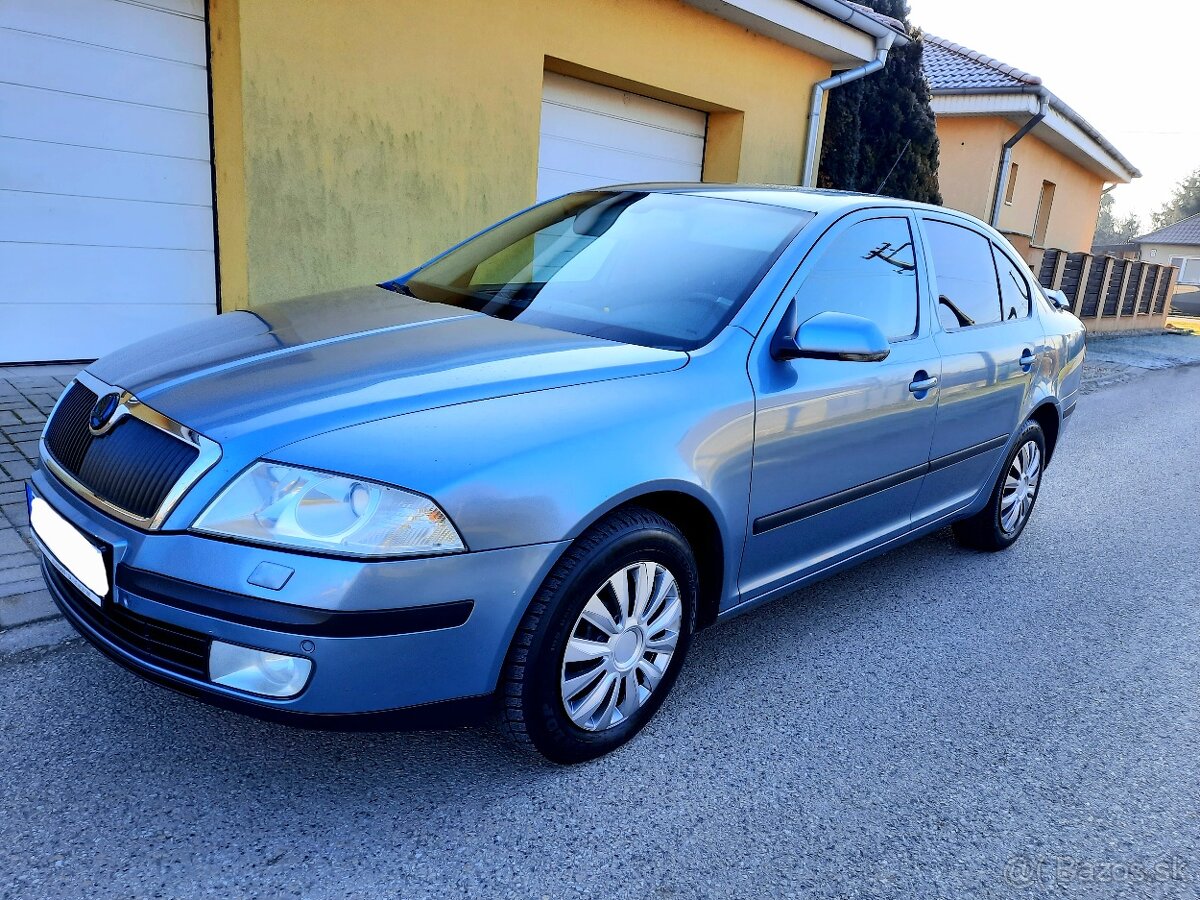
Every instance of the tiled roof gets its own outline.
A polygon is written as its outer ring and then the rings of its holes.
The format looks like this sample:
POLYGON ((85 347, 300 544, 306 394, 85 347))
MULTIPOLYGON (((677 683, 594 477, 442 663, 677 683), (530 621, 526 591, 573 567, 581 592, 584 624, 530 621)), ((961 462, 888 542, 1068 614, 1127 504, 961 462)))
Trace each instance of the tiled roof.
POLYGON ((967 93, 980 89, 991 90, 1009 88, 1017 90, 1040 86, 1042 82, 1040 78, 983 54, 927 32, 924 36, 925 48, 923 58, 923 65, 932 93, 967 93))
POLYGON ((1140 172, 1092 125, 1077 112, 1043 85, 1041 78, 971 49, 927 32, 924 36, 923 66, 932 95, 1004 94, 1036 94, 1045 98, 1049 106, 1082 130, 1091 140, 1125 168, 1131 177, 1140 177, 1140 172))
POLYGON ((867 6, 857 3, 852 0, 842 0, 843 4, 856 10, 868 16, 878 22, 902 34, 907 34, 907 29, 902 22, 898 20, 883 14, 867 6))
POLYGON ((1199 213, 1135 239, 1136 243, 1156 243, 1190 245, 1200 245, 1200 213, 1199 213))

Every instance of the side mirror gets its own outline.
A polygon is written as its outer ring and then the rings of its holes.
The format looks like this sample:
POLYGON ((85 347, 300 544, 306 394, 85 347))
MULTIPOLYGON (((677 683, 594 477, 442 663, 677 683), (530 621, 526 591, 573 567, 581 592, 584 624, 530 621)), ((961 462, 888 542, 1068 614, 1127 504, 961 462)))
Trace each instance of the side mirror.
POLYGON ((889 342, 876 324, 867 318, 836 312, 821 312, 797 327, 795 302, 792 301, 774 337, 771 348, 772 356, 778 360, 805 358, 865 362, 882 361, 890 354, 889 342))
POLYGON ((1049 301, 1056 309, 1070 311, 1071 307, 1069 300, 1063 291, 1054 289, 1044 289, 1044 294, 1049 301))

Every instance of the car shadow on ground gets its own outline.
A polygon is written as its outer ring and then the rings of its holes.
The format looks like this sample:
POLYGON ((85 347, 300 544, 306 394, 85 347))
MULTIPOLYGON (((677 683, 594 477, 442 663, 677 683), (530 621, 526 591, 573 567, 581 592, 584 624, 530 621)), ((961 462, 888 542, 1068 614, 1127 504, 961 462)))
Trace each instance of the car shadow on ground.
MULTIPOLYGON (((459 796, 486 780, 490 792, 567 772, 513 749, 500 733, 498 720, 441 731, 355 732, 312 730, 265 722, 213 707, 149 684, 102 658, 94 649, 79 641, 61 652, 70 654, 78 674, 74 684, 38 682, 48 707, 29 719, 55 744, 59 723, 89 720, 85 743, 103 747, 135 747, 139 759, 169 760, 173 767, 210 782, 212 792, 234 790, 247 779, 288 794, 301 784, 305 793, 332 799, 343 786, 354 785, 353 795, 385 789, 394 801, 427 802, 431 796, 459 796)), ((819 661, 807 657, 806 645, 815 653, 845 629, 876 627, 890 616, 912 617, 902 606, 922 599, 913 574, 955 565, 952 557, 978 555, 959 550, 946 530, 780 600, 759 607, 698 635, 671 700, 643 736, 609 758, 638 757, 648 744, 686 740, 692 718, 712 724, 753 685, 767 692, 779 666, 789 667, 790 677, 808 684, 810 695, 796 702, 812 702, 821 685, 798 670, 819 661)), ((46 748, 48 752, 75 752, 77 745, 46 748)), ((602 759, 584 769, 610 765, 602 759)))

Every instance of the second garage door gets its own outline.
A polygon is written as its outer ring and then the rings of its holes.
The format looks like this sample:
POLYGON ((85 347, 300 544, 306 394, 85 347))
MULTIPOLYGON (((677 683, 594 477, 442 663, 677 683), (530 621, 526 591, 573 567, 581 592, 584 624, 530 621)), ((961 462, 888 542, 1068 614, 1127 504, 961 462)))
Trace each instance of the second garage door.
POLYGON ((656 181, 701 181, 707 120, 705 113, 631 93, 548 72, 545 76, 542 102, 537 195, 538 201, 567 192, 614 183, 656 181))

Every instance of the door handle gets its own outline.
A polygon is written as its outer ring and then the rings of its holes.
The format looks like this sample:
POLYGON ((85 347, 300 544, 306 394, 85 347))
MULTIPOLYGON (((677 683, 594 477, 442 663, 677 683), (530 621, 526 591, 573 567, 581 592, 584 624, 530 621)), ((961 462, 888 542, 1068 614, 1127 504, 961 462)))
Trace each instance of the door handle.
POLYGON ((938 383, 938 376, 927 376, 925 372, 918 372, 909 386, 910 393, 918 394, 922 394, 936 387, 938 383))
POLYGON ((1029 349, 1025 349, 1021 356, 1019 362, 1023 370, 1028 372, 1037 360, 1038 354, 1029 349))

